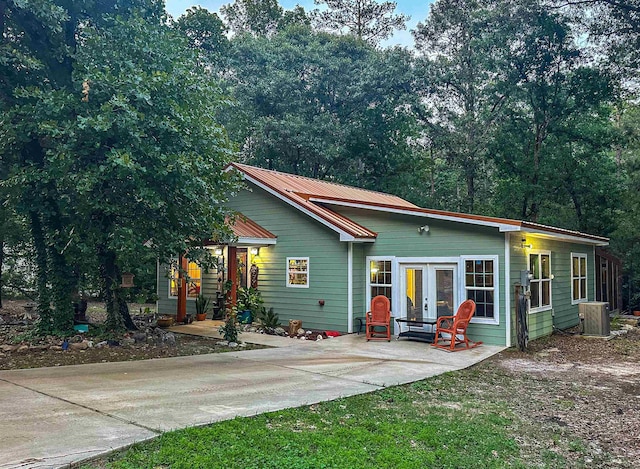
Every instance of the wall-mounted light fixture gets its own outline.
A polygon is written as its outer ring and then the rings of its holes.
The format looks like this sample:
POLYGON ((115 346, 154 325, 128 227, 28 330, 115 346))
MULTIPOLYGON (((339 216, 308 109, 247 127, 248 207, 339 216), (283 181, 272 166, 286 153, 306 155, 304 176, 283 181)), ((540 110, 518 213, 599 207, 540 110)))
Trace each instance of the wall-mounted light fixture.
POLYGON ((216 248, 215 251, 214 251, 217 256, 221 256, 223 253, 223 249, 221 248, 216 248))
POLYGON ((259 254, 259 248, 257 247, 254 247, 250 248, 250 253, 254 256, 258 256, 259 254))
POLYGON ((429 225, 423 225, 418 228, 418 234, 427 233, 431 230, 430 229, 429 225))
POLYGON ((527 241, 526 238, 523 237, 521 241, 521 248, 524 249, 532 249, 532 247, 533 247, 531 243, 527 244, 526 241, 527 241))

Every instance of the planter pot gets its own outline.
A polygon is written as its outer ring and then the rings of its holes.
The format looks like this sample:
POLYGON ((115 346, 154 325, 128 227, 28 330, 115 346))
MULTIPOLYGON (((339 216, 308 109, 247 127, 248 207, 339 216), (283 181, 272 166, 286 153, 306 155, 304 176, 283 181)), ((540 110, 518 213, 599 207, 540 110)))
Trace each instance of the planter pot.
POLYGON ((183 324, 191 324, 193 321, 193 315, 189 314, 187 314, 184 319, 183 324))
POLYGON ((157 319, 157 326, 160 327, 169 327, 173 324, 174 320, 172 317, 161 317, 157 319))
POLYGON ((196 320, 198 321, 202 321, 206 320, 206 313, 202 313, 204 314, 196 314, 196 320))
POLYGON ((250 310, 247 310, 239 312, 237 317, 238 321, 239 322, 243 324, 248 324, 252 323, 252 317, 251 312, 250 310))
POLYGON ((640 310, 638 311, 633 311, 633 315, 636 316, 640 316, 640 310))

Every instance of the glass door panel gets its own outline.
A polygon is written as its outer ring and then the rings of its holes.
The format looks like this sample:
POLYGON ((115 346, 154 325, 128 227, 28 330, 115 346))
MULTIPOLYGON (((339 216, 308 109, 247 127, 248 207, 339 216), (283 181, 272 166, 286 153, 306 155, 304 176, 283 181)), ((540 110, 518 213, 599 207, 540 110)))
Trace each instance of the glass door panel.
POLYGON ((401 299, 401 310, 400 317, 416 321, 422 321, 426 316, 428 306, 426 297, 427 287, 426 281, 427 277, 427 270, 426 266, 412 266, 402 266, 402 275, 404 294, 401 299))
POLYGON ((429 310, 433 313, 429 316, 433 319, 437 317, 453 315, 457 304, 457 288, 456 271, 457 269, 455 265, 431 265, 429 275, 432 280, 429 286, 430 290, 428 296, 430 299, 429 310))

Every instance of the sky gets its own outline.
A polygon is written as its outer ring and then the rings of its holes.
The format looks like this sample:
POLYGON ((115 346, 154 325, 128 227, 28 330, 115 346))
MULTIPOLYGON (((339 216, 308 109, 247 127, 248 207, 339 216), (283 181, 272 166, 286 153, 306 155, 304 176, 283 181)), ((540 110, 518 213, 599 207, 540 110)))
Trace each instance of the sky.
MULTIPOLYGON (((407 15, 411 17, 407 24, 407 29, 402 31, 396 31, 393 37, 383 43, 382 46, 399 45, 413 47, 413 39, 411 35, 410 30, 415 28, 416 24, 425 20, 429 11, 430 5, 434 0, 396 0, 397 6, 396 11, 407 15)), ((233 2, 231 0, 165 0, 167 10, 172 16, 177 17, 181 15, 185 10, 194 5, 198 5, 211 11, 218 12, 220 6, 233 2)), ((316 6, 312 0, 280 0, 279 2, 282 7, 289 10, 299 4, 307 11, 313 10, 316 6)))

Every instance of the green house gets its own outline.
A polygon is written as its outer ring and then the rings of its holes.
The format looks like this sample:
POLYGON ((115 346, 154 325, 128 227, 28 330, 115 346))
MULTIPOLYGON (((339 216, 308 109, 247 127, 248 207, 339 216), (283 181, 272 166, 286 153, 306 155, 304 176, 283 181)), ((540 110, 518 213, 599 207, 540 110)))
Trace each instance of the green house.
MULTIPOLYGON (((393 318, 433 319, 444 314, 453 314, 460 303, 469 298, 476 302, 477 310, 468 331, 470 339, 490 344, 511 346, 515 339, 516 285, 529 280, 528 318, 530 339, 550 334, 554 328, 563 329, 579 324, 578 303, 595 300, 595 248, 608 245, 608 239, 578 232, 527 222, 420 208, 396 196, 233 163, 231 167, 242 174, 247 187, 230 201, 229 206, 241 214, 234 227, 238 241, 226 246, 211 246, 220 257, 221 271, 202 272, 195 263, 185 262, 188 272, 187 311, 193 311, 193 298, 201 291, 214 298, 228 276, 229 270, 238 272, 237 284, 258 286, 267 307, 273 307, 285 324, 290 318, 302 320, 304 328, 356 332, 373 296, 384 295, 390 299, 393 318)), ((158 268, 159 313, 175 314, 177 306, 176 273, 166 265, 158 268)), ((399 325, 394 323, 395 334, 401 332, 399 325)))

